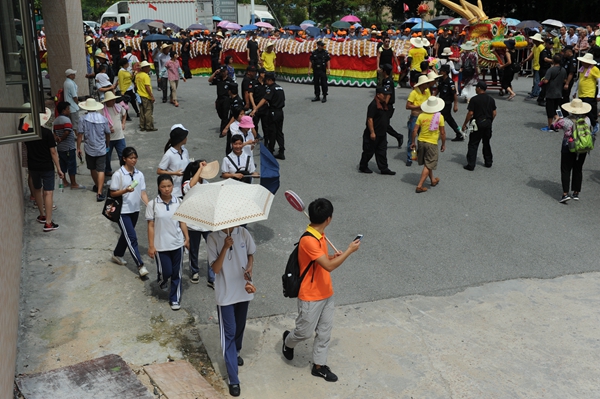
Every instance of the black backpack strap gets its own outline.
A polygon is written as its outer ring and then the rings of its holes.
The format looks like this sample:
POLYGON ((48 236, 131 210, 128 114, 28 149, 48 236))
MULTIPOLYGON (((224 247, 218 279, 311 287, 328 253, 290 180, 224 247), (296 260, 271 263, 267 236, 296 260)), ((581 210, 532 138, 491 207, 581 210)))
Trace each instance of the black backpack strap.
POLYGON ((250 157, 248 154, 246 161, 245 170, 248 171, 249 164, 250 158, 250 157))
POLYGON ((229 155, 226 156, 226 157, 236 169, 236 172, 240 172, 240 170, 233 160, 229 157, 229 155))
MULTIPOLYGON (((301 274, 300 279, 301 283, 304 279, 304 278, 313 265, 314 265, 315 261, 313 259, 306 268, 304 272, 301 274)), ((311 236, 316 239, 317 239, 314 235, 307 231, 305 231, 302 235, 298 243, 298 245, 300 241, 303 237, 307 236, 311 236)), ((313 269, 313 280, 314 278, 314 267, 313 269)), ((311 278, 311 282, 313 281, 311 278)))

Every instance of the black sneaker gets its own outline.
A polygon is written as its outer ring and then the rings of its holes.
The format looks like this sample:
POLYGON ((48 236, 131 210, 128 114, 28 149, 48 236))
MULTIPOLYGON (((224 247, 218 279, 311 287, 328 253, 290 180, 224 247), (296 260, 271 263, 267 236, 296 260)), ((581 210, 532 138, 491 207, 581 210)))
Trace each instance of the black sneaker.
POLYGON ((314 363, 312 369, 311 374, 314 376, 321 377, 325 379, 326 381, 331 382, 335 382, 339 379, 338 378, 333 372, 332 373, 328 366, 324 365, 321 365, 318 369, 314 363))
POLYGON ((327 96, 324 95, 321 101, 322 103, 326 103, 327 101, 327 96))
POLYGON ((315 102, 321 101, 320 100, 320 96, 317 96, 310 101, 315 102))
POLYGON ((43 229, 44 232, 48 232, 59 229, 59 225, 53 222, 49 222, 51 223, 45 223, 43 229))
POLYGON ((290 333, 290 331, 286 330, 283 334, 282 352, 284 356, 287 360, 293 360, 294 354, 294 349, 290 348, 285 345, 285 341, 287 337, 290 333))
POLYGON ((212 281, 207 281, 207 286, 213 289, 214 291, 214 282, 212 281))
POLYGON ((373 172, 372 170, 367 167, 363 168, 360 168, 359 166, 359 172, 367 174, 372 174, 373 172))
POLYGON ((237 362, 238 366, 242 366, 244 365, 244 361, 242 357, 238 355, 237 360, 237 362))
POLYGON ((281 160, 285 160, 286 159, 284 153, 281 151, 278 152, 278 153, 274 155, 274 158, 281 160))
POLYGON ((231 384, 233 385, 229 385, 229 391, 230 395, 235 397, 240 396, 241 392, 240 385, 238 384, 231 384))
POLYGON ((397 139, 398 143, 398 148, 400 149, 402 146, 404 141, 404 137, 401 133, 400 136, 400 137, 401 138, 397 139))
POLYGON ((106 197, 102 194, 97 194, 96 198, 97 202, 102 202, 106 200, 106 197))
POLYGON ((407 160, 406 162, 406 166, 409 167, 412 165, 412 160, 407 160))
POLYGON ((391 176, 396 175, 396 172, 388 169, 386 170, 384 170, 379 173, 382 175, 389 175, 391 176))
POLYGON ((574 200, 578 201, 579 199, 579 193, 572 192, 574 193, 571 194, 571 198, 574 200))
POLYGON ((567 195, 563 195, 561 199, 560 198, 559 203, 566 203, 572 198, 568 195, 570 194, 565 194, 567 195))
POLYGON ((474 171, 474 167, 468 165, 464 165, 463 168, 464 169, 470 171, 474 171))

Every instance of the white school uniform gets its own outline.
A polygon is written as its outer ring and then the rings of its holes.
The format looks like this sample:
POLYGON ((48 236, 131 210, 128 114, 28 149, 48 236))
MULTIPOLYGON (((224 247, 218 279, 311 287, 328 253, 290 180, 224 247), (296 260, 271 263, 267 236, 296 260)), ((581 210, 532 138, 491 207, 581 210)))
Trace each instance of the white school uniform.
MULTIPOLYGON (((184 171, 189 163, 189 154, 185 146, 181 146, 182 153, 180 154, 175 148, 171 147, 165 152, 158 166, 158 168, 169 171, 175 171, 180 170, 184 171)), ((178 176, 172 175, 174 188, 172 195, 176 197, 183 197, 182 188, 182 176, 178 176)))
POLYGON ((145 179, 143 173, 136 169, 135 168, 133 174, 130 174, 123 165, 116 173, 114 173, 111 179, 110 190, 117 191, 122 190, 131 185, 134 180, 138 181, 138 185, 135 187, 133 192, 127 192, 122 195, 123 201, 121 212, 123 214, 129 214, 139 212, 140 208, 141 194, 142 191, 146 191, 145 179))
POLYGON ((154 220, 154 246, 156 250, 160 252, 176 250, 184 245, 185 239, 179 221, 171 219, 182 201, 173 195, 169 204, 165 203, 159 195, 153 200, 149 202, 146 208, 145 216, 147 221, 154 220))

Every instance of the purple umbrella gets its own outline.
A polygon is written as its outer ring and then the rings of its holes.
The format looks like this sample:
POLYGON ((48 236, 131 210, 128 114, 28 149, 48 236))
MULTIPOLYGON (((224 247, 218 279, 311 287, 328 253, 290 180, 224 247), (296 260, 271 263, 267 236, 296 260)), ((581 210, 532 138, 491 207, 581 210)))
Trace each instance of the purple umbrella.
POLYGON ((217 27, 223 27, 224 29, 225 25, 226 25, 230 23, 230 21, 226 20, 222 20, 222 21, 218 23, 217 27))
POLYGON ((347 15, 342 18, 341 17, 341 21, 353 23, 358 22, 360 22, 360 19, 357 17, 353 15, 347 15))
POLYGON ((269 23, 265 22, 259 22, 254 24, 256 25, 256 26, 269 29, 274 29, 274 26, 269 23))
POLYGON ((232 30, 239 30, 241 29, 241 25, 231 22, 229 22, 223 26, 225 29, 232 30))
POLYGON ((178 32, 182 29, 180 27, 173 23, 167 22, 169 23, 165 23, 164 26, 166 28, 171 28, 174 32, 178 32))

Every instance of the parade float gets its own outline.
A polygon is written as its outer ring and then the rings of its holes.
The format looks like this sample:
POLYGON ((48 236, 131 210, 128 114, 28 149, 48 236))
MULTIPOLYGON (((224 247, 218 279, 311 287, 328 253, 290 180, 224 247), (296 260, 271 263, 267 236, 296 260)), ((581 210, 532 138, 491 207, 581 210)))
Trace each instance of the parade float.
MULTIPOLYGON (((330 83, 336 85, 369 87, 377 85, 377 42, 366 39, 356 40, 324 38, 325 47, 331 56, 331 68, 329 78, 330 83)), ((468 20, 469 25, 464 28, 467 33, 466 39, 476 42, 480 67, 491 68, 503 63, 501 55, 505 48, 504 42, 508 27, 504 18, 489 18, 483 10, 481 0, 475 5, 464 0, 460 0, 460 5, 449 0, 440 0, 440 3, 468 20)), ((296 38, 275 39, 274 50, 277 54, 276 71, 280 78, 288 81, 301 83, 311 81, 308 71, 310 53, 316 49, 316 40, 296 38)), ((207 76, 211 74, 210 46, 209 41, 198 40, 191 43, 191 56, 189 63, 192 74, 199 76, 207 76)), ((233 65, 236 70, 241 71, 245 70, 247 63, 246 51, 247 39, 242 37, 229 37, 223 40, 223 58, 229 55, 233 56, 233 65)), ((411 49, 410 38, 391 39, 391 46, 396 54, 403 60, 411 49)), ((131 46, 135 55, 141 60, 142 37, 120 38, 126 46, 131 46)), ((523 36, 513 36, 517 49, 525 48, 528 44, 523 36)), ((44 38, 39 38, 38 42, 43 64, 45 60, 46 43, 44 38)), ((421 18, 430 12, 428 6, 424 3, 416 9, 421 18)), ((261 52, 273 38, 257 38, 261 52)), ((398 66, 394 65, 395 79, 399 74, 398 66)), ((180 44, 174 43, 174 50, 179 52, 180 44)), ((147 43, 152 50, 157 43, 147 43)), ((107 44, 109 39, 104 39, 107 44)), ((434 65, 436 60, 431 60, 434 65)))

